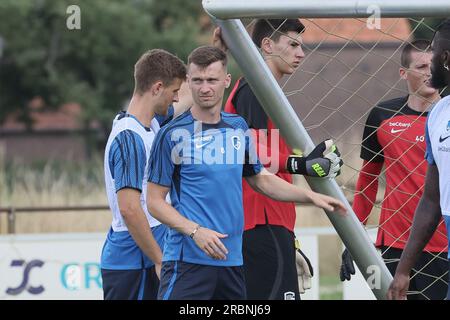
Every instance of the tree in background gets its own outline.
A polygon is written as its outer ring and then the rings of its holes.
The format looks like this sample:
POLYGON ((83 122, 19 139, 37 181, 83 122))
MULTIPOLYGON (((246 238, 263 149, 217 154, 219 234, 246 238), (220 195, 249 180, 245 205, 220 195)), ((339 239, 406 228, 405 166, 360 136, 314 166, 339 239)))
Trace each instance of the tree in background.
POLYGON ((444 19, 436 18, 424 18, 419 20, 413 19, 409 19, 409 22, 413 31, 414 38, 417 39, 424 39, 431 40, 433 37, 434 33, 436 29, 444 19))
POLYGON ((22 121, 31 126, 27 106, 30 100, 37 96, 41 97, 48 108, 56 108, 65 102, 78 102, 82 107, 83 113, 81 121, 87 127, 92 120, 97 120, 106 128, 110 126, 111 117, 126 105, 126 99, 131 96, 133 88, 133 79, 132 75, 134 63, 143 52, 152 48, 163 48, 178 55, 184 61, 188 54, 198 43, 200 31, 199 18, 202 13, 200 1, 172 0, 168 1, 146 0, 133 0, 129 1, 117 0, 1 0, 0 5, 0 36, 3 41, 3 54, 0 58, 0 124, 12 111, 20 111, 22 121), (69 5, 78 5, 81 13, 81 30, 69 30, 66 25, 66 20, 71 16, 66 11, 69 5))

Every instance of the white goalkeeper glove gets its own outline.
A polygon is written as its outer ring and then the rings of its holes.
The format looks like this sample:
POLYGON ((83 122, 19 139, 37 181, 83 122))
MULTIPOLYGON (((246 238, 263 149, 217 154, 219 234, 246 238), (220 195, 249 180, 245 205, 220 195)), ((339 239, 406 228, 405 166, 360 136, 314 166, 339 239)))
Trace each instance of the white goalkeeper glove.
MULTIPOLYGON (((299 288, 299 293, 301 294, 305 293, 305 290, 310 289, 312 283, 311 279, 312 279, 314 273, 313 268, 309 260, 303 252, 297 247, 296 252, 296 264, 298 280, 299 288)), ((296 239, 296 245, 298 242, 296 239)))

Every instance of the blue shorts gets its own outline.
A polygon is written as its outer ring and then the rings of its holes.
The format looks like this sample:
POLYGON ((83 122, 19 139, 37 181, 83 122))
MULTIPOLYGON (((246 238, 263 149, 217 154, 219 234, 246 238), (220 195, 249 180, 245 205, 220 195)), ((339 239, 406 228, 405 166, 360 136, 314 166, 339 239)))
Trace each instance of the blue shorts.
POLYGON ((214 266, 194 264, 180 261, 167 261, 162 264, 160 288, 158 294, 158 300, 246 300, 246 294, 245 284, 242 266, 225 267, 223 266, 214 266))
MULTIPOLYGON (((101 253, 101 268, 111 270, 134 270, 138 269, 151 268, 155 264, 141 251, 128 231, 114 232, 111 227, 101 253)), ((168 227, 162 224, 155 227, 151 228, 154 237, 162 250, 163 250, 165 241, 167 235, 168 227)))
MULTIPOLYGON (((113 232, 111 228, 103 248, 101 260, 101 270, 103 286, 104 300, 141 300, 156 299, 159 287, 159 280, 156 275, 154 264, 142 251, 134 241, 129 232, 113 232)), ((162 224, 151 229, 153 234, 161 249, 163 247, 168 228, 162 224)))
POLYGON ((103 288, 104 300, 156 300, 159 287, 159 280, 156 274, 154 266, 150 268, 135 270, 113 270, 101 269, 101 273, 103 282, 103 288))

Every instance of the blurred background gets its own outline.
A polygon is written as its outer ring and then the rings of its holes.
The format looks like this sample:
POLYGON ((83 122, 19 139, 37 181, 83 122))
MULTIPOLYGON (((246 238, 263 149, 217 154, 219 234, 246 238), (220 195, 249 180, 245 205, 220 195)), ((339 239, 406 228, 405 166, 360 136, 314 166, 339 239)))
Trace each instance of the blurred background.
MULTIPOLYGON (((0 91, 0 207, 106 205, 103 175, 103 152, 115 113, 125 109, 133 91, 133 67, 140 55, 152 48, 163 48, 186 60, 188 54, 198 45, 209 43, 212 32, 211 20, 203 13, 200 1, 173 0, 169 1, 137 0, 133 1, 105 0, 56 1, 34 0, 6 0, 0 2, 0 91), (73 12, 67 8, 75 4, 79 9, 79 28, 69 29, 73 12)), ((92 214, 88 212, 66 213, 63 218, 59 213, 18 214, 15 226, 15 233, 38 232, 106 231, 111 219, 106 211, 92 214)), ((0 223, 0 233, 8 232, 4 215, 0 223)))
MULTIPOLYGON (((210 44, 214 27, 198 1, 174 0, 167 1, 145 0, 1 0, 0 8, 0 234, 17 234, 107 232, 111 221, 104 189, 103 152, 114 115, 125 108, 133 90, 133 66, 140 55, 151 48, 164 48, 185 61, 189 53, 199 45, 210 44)), ((404 42, 416 38, 430 39, 440 19, 382 19, 382 29, 369 32, 364 27, 365 21, 354 19, 309 19, 304 21, 307 28, 303 41, 306 56, 299 71, 281 84, 298 115, 316 143, 331 136, 335 139, 346 160, 346 169, 338 181, 351 202, 357 173, 360 168, 359 151, 363 126, 369 109, 379 101, 407 94, 398 76, 400 49, 404 42)), ((336 235, 324 235, 319 238, 322 299, 342 297, 338 273, 342 243, 336 235)), ((327 227, 332 226, 323 212, 303 207, 298 209, 297 227, 327 227)), ((229 66, 234 82, 242 74, 233 60, 229 66)), ((247 20, 245 24, 250 29, 253 21, 247 20)), ((372 221, 377 222, 377 206, 372 221)), ((305 184, 301 178, 296 183, 305 184)))

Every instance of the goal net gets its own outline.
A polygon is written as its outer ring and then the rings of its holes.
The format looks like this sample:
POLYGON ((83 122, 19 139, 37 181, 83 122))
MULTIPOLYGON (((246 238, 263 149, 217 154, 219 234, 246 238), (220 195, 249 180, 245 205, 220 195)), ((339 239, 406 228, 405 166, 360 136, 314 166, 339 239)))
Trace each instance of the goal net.
MULTIPOLYGON (((402 49, 416 39, 431 39, 436 27, 443 18, 375 18, 301 18, 307 30, 301 35, 305 56, 295 72, 283 78, 279 85, 315 145, 328 138, 332 138, 338 146, 344 161, 342 173, 336 180, 348 201, 352 204, 356 196, 362 198, 369 208, 362 219, 366 229, 378 229, 377 245, 382 245, 380 250, 388 267, 400 259, 391 253, 402 249, 408 237, 412 222, 411 204, 418 202, 423 191, 426 163, 425 159, 424 124, 427 111, 413 112, 414 116, 404 120, 402 116, 412 115, 407 100, 394 112, 384 105, 385 101, 410 95, 420 96, 420 90, 409 92, 406 82, 399 73, 402 49), (360 157, 362 145, 367 146, 368 140, 381 133, 376 130, 384 130, 384 140, 379 149, 373 151, 373 157, 365 161, 380 163, 380 156, 386 154, 380 173, 368 174, 370 182, 357 188, 357 182, 364 162, 360 157), (385 121, 392 122, 385 127, 366 123, 371 111, 377 105, 391 113, 385 121), (400 165, 406 173, 393 185, 389 175, 400 165), (402 133, 413 126, 422 128, 422 132, 411 137, 402 133), (401 197, 400 204, 395 206, 383 204, 383 200, 392 197, 401 197), (388 149, 401 144, 403 149, 396 158, 388 158, 392 152, 388 149), (363 138, 363 133, 366 126, 372 127, 371 133, 363 138), (414 190, 404 187, 412 181, 418 185, 414 190), (367 197, 370 189, 375 190, 376 198, 367 197), (393 132, 386 132, 387 128, 390 124, 393 132), (421 154, 420 161, 412 154, 421 154)), ((420 275, 428 277, 429 282, 423 289, 408 291, 409 296, 430 299, 429 290, 432 286, 446 285, 448 278, 448 269, 437 272, 437 262, 447 262, 445 228, 442 221, 434 237, 438 237, 431 249, 428 245, 424 251, 429 254, 429 259, 413 270, 412 279, 420 275)), ((246 29, 251 32, 255 20, 247 19, 244 23, 246 29)), ((425 55, 425 50, 418 49, 425 55)), ((274 34, 280 31, 274 29, 274 34)))
MULTIPOLYGON (((364 221, 367 229, 377 229, 377 244, 382 246, 380 250, 388 267, 395 268, 398 258, 395 253, 405 245, 412 223, 413 208, 417 204, 423 191, 426 163, 425 158, 424 123, 427 111, 420 111, 411 115, 410 105, 402 101, 400 107, 393 112, 385 102, 396 98, 407 97, 409 93, 406 81, 400 77, 401 54, 406 45, 418 39, 431 39, 437 21, 418 19, 393 18, 380 20, 374 29, 367 19, 301 19, 307 29, 302 37, 306 56, 297 70, 291 75, 284 78, 281 87, 315 144, 331 136, 341 151, 344 164, 342 175, 336 179, 349 202, 364 202, 367 212, 358 212, 358 216, 364 221), (356 186, 363 164, 360 154, 362 149, 373 146, 373 141, 380 141, 380 149, 371 150, 374 154, 368 160, 383 164, 380 174, 366 174, 366 182, 356 186), (368 120, 370 112, 377 104, 379 113, 386 112, 385 124, 368 120), (418 134, 406 135, 403 130, 410 127, 423 126, 418 134), (368 196, 371 190, 377 194, 376 199, 368 196), (392 179, 398 169, 402 176, 392 179), (369 134, 362 135, 367 125, 369 134), (396 148, 403 148, 400 153, 396 148)), ((430 257, 413 268, 412 283, 419 277, 428 281, 421 289, 413 289, 407 294, 412 298, 432 299, 429 293, 432 287, 446 287, 449 271, 438 267, 447 263, 445 226, 443 220, 425 251, 430 257)), ((410 94, 420 97, 421 89, 410 94)), ((429 69, 422 72, 429 73, 429 69)))

